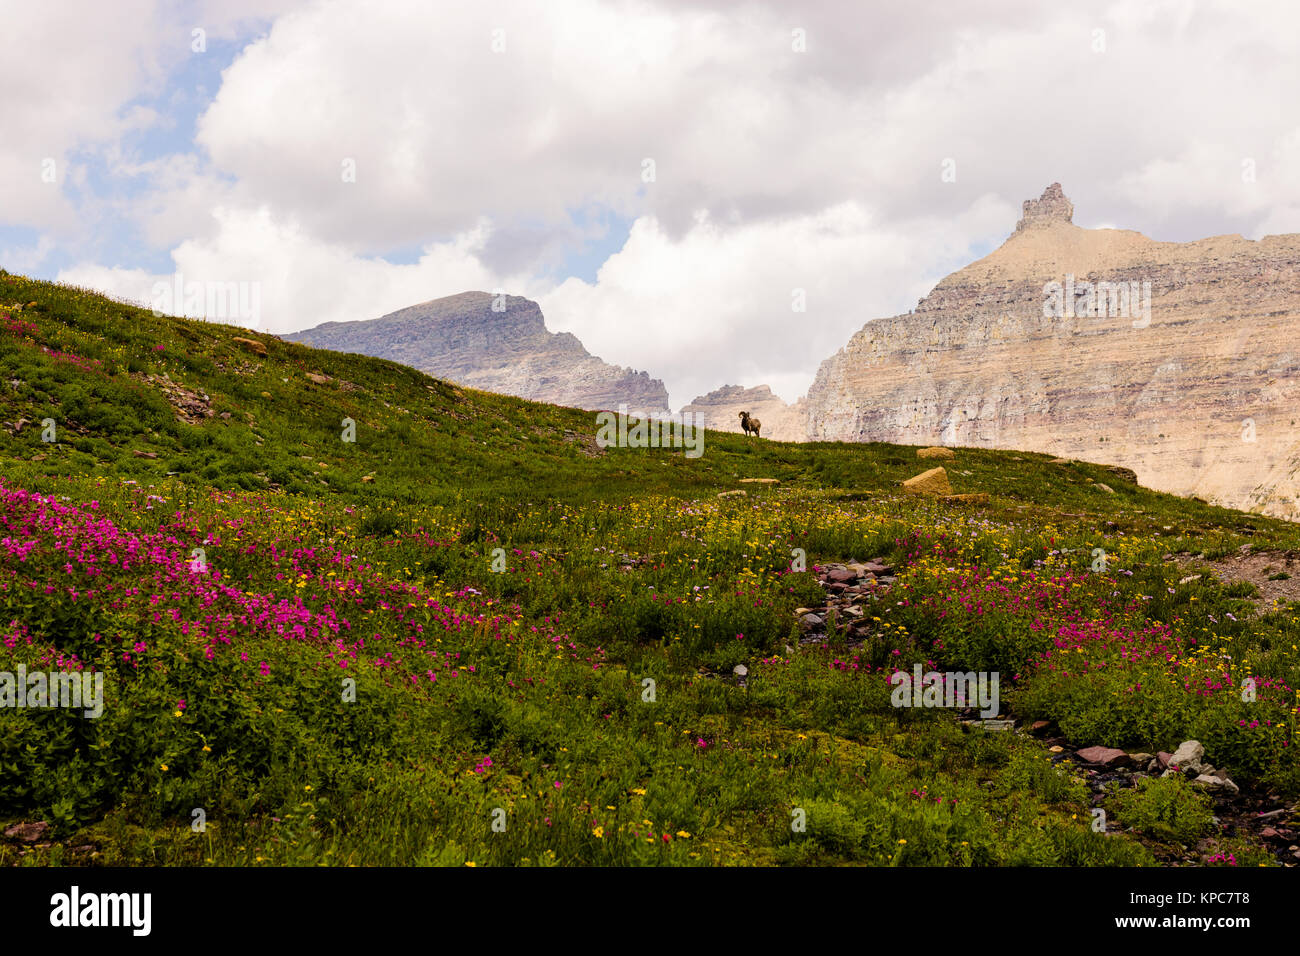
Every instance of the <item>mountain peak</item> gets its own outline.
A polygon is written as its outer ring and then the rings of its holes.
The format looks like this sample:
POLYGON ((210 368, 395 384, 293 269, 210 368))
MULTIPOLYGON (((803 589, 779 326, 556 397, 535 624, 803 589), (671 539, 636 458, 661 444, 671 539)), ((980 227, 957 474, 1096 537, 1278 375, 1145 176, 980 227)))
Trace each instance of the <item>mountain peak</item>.
POLYGON ((1073 205, 1064 194, 1060 183, 1056 182, 1048 186, 1037 200, 1030 199, 1023 202, 1022 218, 1017 224, 1015 232, 1019 233, 1028 228, 1057 222, 1072 223, 1073 205))
POLYGON ((591 355, 575 335, 548 331, 539 303, 524 297, 478 291, 469 291, 423 302, 373 319, 328 323, 287 336, 289 340, 317 347, 380 357, 405 364, 433 376, 475 388, 534 400, 595 410, 611 409, 625 403, 640 413, 668 410, 668 394, 662 382, 636 370, 613 365, 591 355))

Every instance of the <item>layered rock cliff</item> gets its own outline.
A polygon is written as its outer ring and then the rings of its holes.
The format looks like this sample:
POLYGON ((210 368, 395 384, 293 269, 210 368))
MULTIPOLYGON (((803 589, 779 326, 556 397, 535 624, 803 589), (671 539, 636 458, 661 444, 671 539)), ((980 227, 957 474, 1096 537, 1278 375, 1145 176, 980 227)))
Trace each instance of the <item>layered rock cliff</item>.
POLYGON ((1300 235, 1272 236, 1253 242, 1231 234, 1188 243, 1156 242, 1134 231, 1075 227, 1070 203, 1055 183, 1037 201, 1027 201, 1015 232, 997 251, 942 280, 912 313, 869 322, 836 354, 822 364, 807 398, 807 435, 814 440, 883 441, 1022 449, 1130 467, 1147 487, 1296 519, 1300 510, 1300 235))
POLYGON ((372 320, 328 323, 283 337, 320 348, 386 358, 418 369, 431 375, 475 388, 550 403, 593 410, 612 409, 627 403, 630 412, 666 413, 669 399, 663 382, 631 369, 611 365, 590 354, 573 334, 549 332, 538 304, 518 296, 496 296, 483 292, 467 292, 415 305, 372 320))

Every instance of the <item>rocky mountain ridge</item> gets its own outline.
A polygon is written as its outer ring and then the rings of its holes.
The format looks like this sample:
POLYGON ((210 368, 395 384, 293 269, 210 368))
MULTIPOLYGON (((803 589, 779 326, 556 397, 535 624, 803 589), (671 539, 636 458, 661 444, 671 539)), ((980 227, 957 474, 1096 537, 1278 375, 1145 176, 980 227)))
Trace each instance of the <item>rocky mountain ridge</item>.
POLYGON ((282 337, 318 348, 357 353, 397 361, 431 375, 471 387, 549 403, 592 410, 615 409, 626 403, 631 411, 658 413, 668 411, 668 395, 663 382, 639 371, 612 365, 590 354, 573 334, 548 331, 539 304, 523 297, 468 292, 424 302, 371 320, 327 323, 282 337))
POLYGON ((811 440, 876 441, 1018 449, 1128 466, 1147 487, 1286 517, 1300 517, 1300 235, 1270 236, 1254 242, 1233 234, 1186 243, 1158 242, 1130 230, 1080 228, 1072 223, 1073 206, 1055 183, 1037 200, 1027 201, 1017 230, 995 252, 943 279, 912 313, 869 322, 820 367, 806 400, 806 434, 811 440))

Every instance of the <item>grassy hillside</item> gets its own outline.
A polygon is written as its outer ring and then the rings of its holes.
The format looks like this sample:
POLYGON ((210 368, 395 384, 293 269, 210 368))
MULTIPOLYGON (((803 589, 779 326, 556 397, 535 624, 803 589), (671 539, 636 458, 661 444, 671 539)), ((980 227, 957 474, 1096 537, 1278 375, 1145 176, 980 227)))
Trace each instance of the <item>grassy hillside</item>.
POLYGON ((105 714, 96 720, 65 710, 0 710, 0 822, 49 821, 45 847, 0 843, 0 861, 30 863, 695 864, 740 863, 997 864, 1273 863, 1279 852, 1240 820, 1300 793, 1294 740, 1300 655, 1286 567, 1298 526, 1150 492, 1103 465, 1055 464, 1043 455, 962 449, 945 465, 957 492, 989 494, 982 505, 903 496, 897 484, 927 467, 910 448, 888 445, 786 444, 709 432, 700 459, 673 449, 596 448, 594 414, 462 389, 383 360, 324 352, 227 326, 161 317, 82 291, 0 274, 0 670, 93 668, 105 674, 105 714), (917 663, 942 670, 999 671, 1004 712, 1064 743, 961 725, 950 710, 893 708, 888 675, 917 663), (1070 753, 1090 744, 1166 752, 1192 737, 1243 791, 1217 801, 1181 779, 1089 778, 1070 753), (858 621, 830 620, 823 641, 807 641, 795 610, 825 602, 817 566, 876 557, 893 566, 858 621), (1258 601, 1258 586, 1226 571, 1246 551, 1281 603, 1258 601), (1093 806, 1108 811, 1107 836, 1091 828, 1093 806), (747 476, 780 479, 774 488, 739 482, 747 476))

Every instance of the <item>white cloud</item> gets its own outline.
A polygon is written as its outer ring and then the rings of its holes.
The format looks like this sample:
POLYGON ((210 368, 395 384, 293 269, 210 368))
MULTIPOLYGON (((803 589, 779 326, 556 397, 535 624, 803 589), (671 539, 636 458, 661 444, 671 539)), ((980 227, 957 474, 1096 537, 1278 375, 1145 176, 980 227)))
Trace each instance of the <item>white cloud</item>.
MULTIPOLYGON (((114 137, 161 117, 121 107, 175 55, 169 44, 195 20, 219 35, 236 35, 259 5, 211 0, 174 16, 134 0, 142 26, 135 40, 105 18, 61 37, 48 14, 37 32, 52 50, 88 52, 74 74, 88 98, 56 76, 45 89, 30 79, 31 54, 18 47, 0 75, 22 81, 21 150, 0 144, 0 177, 29 167, 32 138, 56 152, 86 141, 105 142, 113 176, 150 183, 148 194, 109 202, 187 276, 263 282, 263 311, 275 331, 372 316, 436 296, 499 286, 540 300, 552 329, 574 331, 596 355, 664 378, 677 405, 724 383, 769 384, 789 399, 806 389, 818 364, 866 320, 904 310, 946 274, 1011 232, 1022 201, 1060 180, 1084 224, 1103 222, 1172 240, 1235 232, 1253 236, 1300 229, 1300 108, 1293 94, 1300 51, 1300 8, 1289 0, 1086 2, 1060 6, 1017 0, 966 5, 921 0, 890 10, 827 0, 799 4, 612 0, 543 4, 512 0, 463 5, 339 0, 276 4, 274 23, 235 57, 197 128, 193 152, 140 158, 113 152, 114 137), (592 209, 633 220, 632 233, 591 282, 548 279, 558 240, 594 228, 572 214, 592 209), (396 264, 381 257, 416 246, 426 251, 416 263, 396 264), (107 77, 138 46, 145 65, 107 77), (807 289, 808 313, 789 311, 793 288, 807 289), (790 49, 793 27, 807 29, 807 53, 790 49), (1256 182, 1241 179, 1244 158, 1256 159, 1256 182), (342 181, 345 158, 356 160, 357 182, 342 181), (640 179, 646 157, 656 160, 655 182, 640 179), (940 180, 945 158, 956 163, 956 182, 940 180), (491 49, 496 28, 504 29, 504 52, 491 49)), ((5 180, 0 191, 6 221, 69 229, 78 212, 59 196, 5 180)), ((88 263, 66 272, 121 287, 142 280, 123 254, 124 271, 88 263)), ((6 96, 0 121, 18 115, 6 96)))

